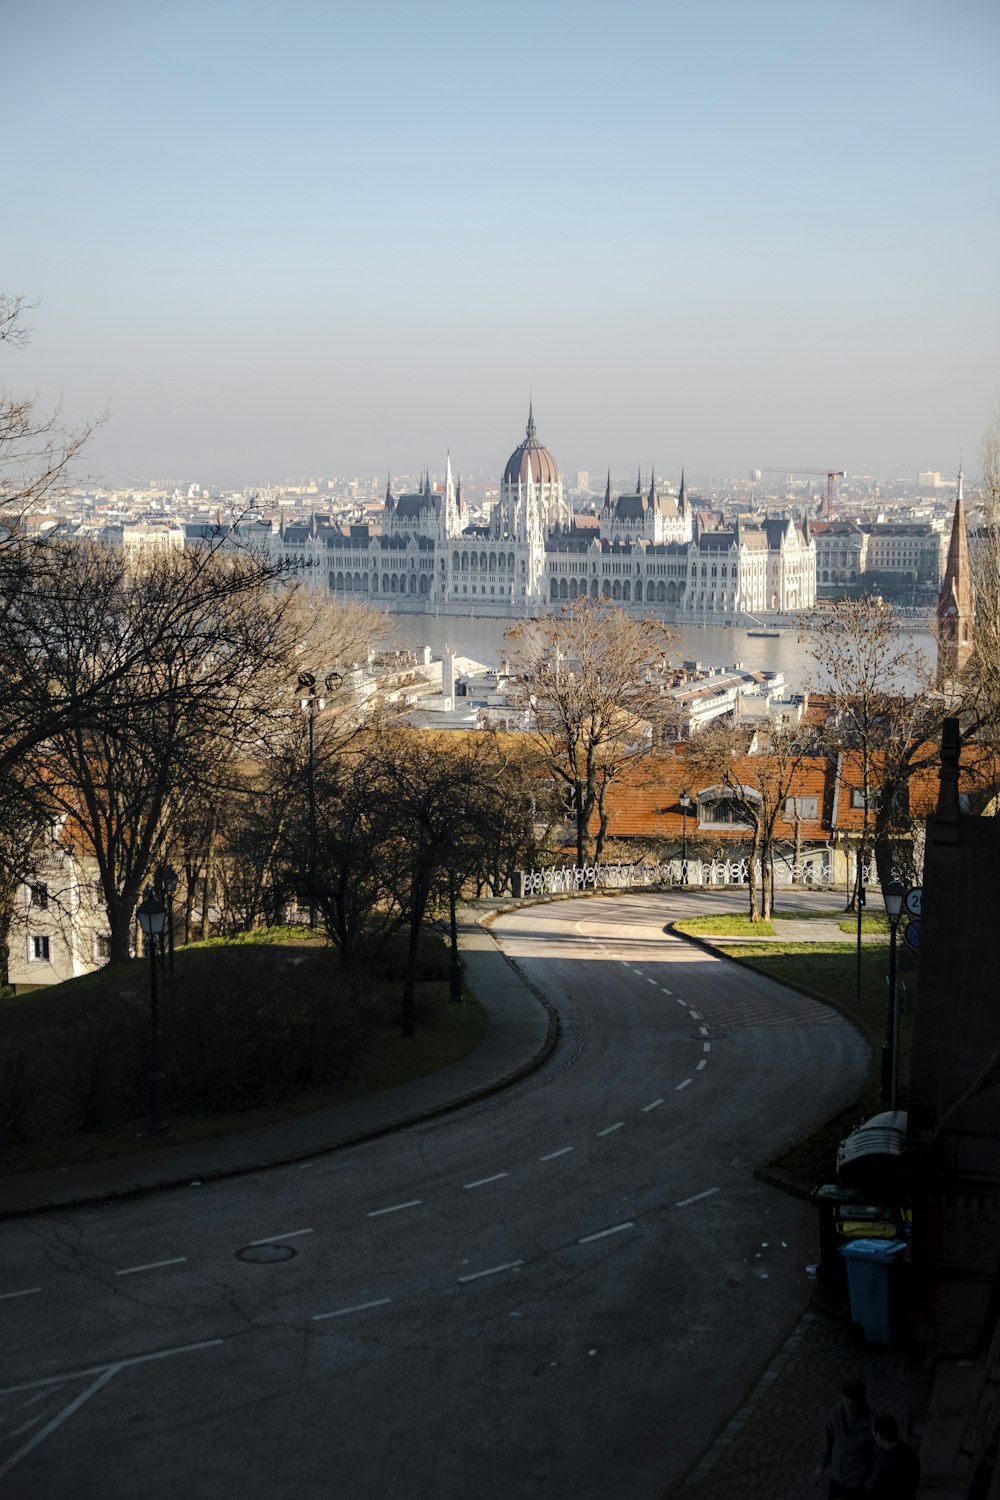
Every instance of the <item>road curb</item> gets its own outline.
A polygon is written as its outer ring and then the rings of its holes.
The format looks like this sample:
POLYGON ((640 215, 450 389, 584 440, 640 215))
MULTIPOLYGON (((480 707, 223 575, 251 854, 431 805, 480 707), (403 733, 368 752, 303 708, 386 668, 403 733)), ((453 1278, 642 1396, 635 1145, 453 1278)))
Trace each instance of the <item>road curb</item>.
POLYGON ((0 1222, 38 1216, 48 1213, 85 1207, 100 1207, 125 1201, 133 1201, 150 1194, 230 1179, 291 1164, 344 1149, 392 1134, 425 1121, 441 1117, 507 1089, 541 1068, 551 1055, 559 1040, 560 1026, 558 1014, 537 988, 525 976, 516 961, 505 954, 490 929, 491 919, 505 913, 497 911, 486 914, 474 924, 484 929, 521 984, 543 1008, 547 1016, 546 1034, 541 1046, 531 1058, 494 1080, 441 1103, 379 1126, 374 1126, 331 1142, 238 1165, 202 1171, 196 1178, 189 1174, 143 1183, 136 1183, 108 1193, 86 1193, 41 1204, 0 1209, 0 1222))

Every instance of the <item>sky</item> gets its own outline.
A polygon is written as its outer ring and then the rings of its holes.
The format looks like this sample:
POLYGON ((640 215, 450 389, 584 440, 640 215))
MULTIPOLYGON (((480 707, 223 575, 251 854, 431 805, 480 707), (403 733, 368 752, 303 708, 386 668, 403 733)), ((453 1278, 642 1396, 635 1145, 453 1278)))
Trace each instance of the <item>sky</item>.
POLYGON ((495 479, 523 434, 530 394, 540 435, 564 472, 650 469, 668 479, 747 474, 753 467, 834 467, 852 473, 976 472, 978 447, 1000 391, 1000 12, 995 0, 714 0, 503 0, 364 0, 5 0, 2 120, 7 141, 0 288, 35 302, 27 351, 0 348, 0 380, 74 422, 107 413, 85 457, 88 472, 110 484, 166 477, 207 484, 262 484, 290 476, 442 471, 446 450, 463 473, 495 479))

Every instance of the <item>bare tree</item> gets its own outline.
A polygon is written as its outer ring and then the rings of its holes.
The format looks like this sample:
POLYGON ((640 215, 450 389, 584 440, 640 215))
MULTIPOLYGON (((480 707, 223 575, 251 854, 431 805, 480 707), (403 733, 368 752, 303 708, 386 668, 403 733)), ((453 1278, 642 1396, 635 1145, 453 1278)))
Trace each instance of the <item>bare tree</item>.
POLYGON ((519 679, 515 695, 534 717, 533 739, 552 777, 563 786, 575 825, 577 863, 584 866, 592 853, 599 862, 609 831, 606 793, 632 760, 652 748, 653 726, 663 712, 660 675, 672 637, 664 626, 652 620, 637 620, 604 601, 580 600, 560 613, 521 623, 509 630, 519 679), (590 832, 596 814, 596 837, 590 832))
POLYGON ((789 824, 795 825, 794 811, 790 817, 787 808, 805 761, 815 750, 810 733, 798 726, 790 726, 777 721, 754 728, 738 723, 723 721, 710 725, 693 737, 683 758, 693 775, 721 790, 723 800, 746 830, 750 921, 770 920, 774 897, 774 858, 777 845, 789 824))
POLYGON ((931 664, 902 627, 891 604, 876 595, 838 601, 804 624, 802 636, 818 669, 811 687, 829 698, 829 712, 821 739, 827 754, 838 757, 846 780, 859 795, 862 821, 858 852, 858 873, 851 907, 858 898, 865 854, 874 847, 881 883, 892 878, 893 840, 909 830, 908 787, 913 773, 937 761, 935 744, 947 705, 934 688, 931 664))

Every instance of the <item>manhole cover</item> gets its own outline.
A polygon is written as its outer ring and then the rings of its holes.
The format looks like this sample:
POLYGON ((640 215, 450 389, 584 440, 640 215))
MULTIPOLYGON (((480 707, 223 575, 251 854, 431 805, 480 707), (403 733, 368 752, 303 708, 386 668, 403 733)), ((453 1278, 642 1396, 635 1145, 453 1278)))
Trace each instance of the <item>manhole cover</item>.
POLYGON ((285 1261, 294 1257, 297 1253, 294 1248, 287 1245, 273 1244, 268 1244, 248 1246, 236 1252, 236 1258, 246 1262, 255 1263, 271 1263, 285 1261))

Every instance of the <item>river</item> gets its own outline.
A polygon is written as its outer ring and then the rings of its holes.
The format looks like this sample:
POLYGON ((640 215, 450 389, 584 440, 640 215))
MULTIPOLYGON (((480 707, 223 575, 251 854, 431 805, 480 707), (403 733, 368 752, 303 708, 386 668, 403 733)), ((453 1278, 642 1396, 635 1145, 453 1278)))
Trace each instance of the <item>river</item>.
MULTIPOLYGON (((674 662, 693 660, 705 667, 729 667, 739 663, 747 670, 780 670, 791 688, 800 692, 807 684, 818 688, 822 686, 807 644, 799 640, 796 628, 782 628, 775 637, 752 636, 743 628, 714 625, 685 625, 670 627, 680 639, 671 652, 674 662)), ((511 623, 507 620, 399 614, 387 617, 390 635, 385 644, 417 650, 428 645, 435 656, 440 656, 447 645, 457 653, 490 666, 498 665, 504 652, 504 636, 511 623)), ((933 666, 935 655, 935 637, 925 628, 900 633, 901 640, 921 649, 933 666)))

